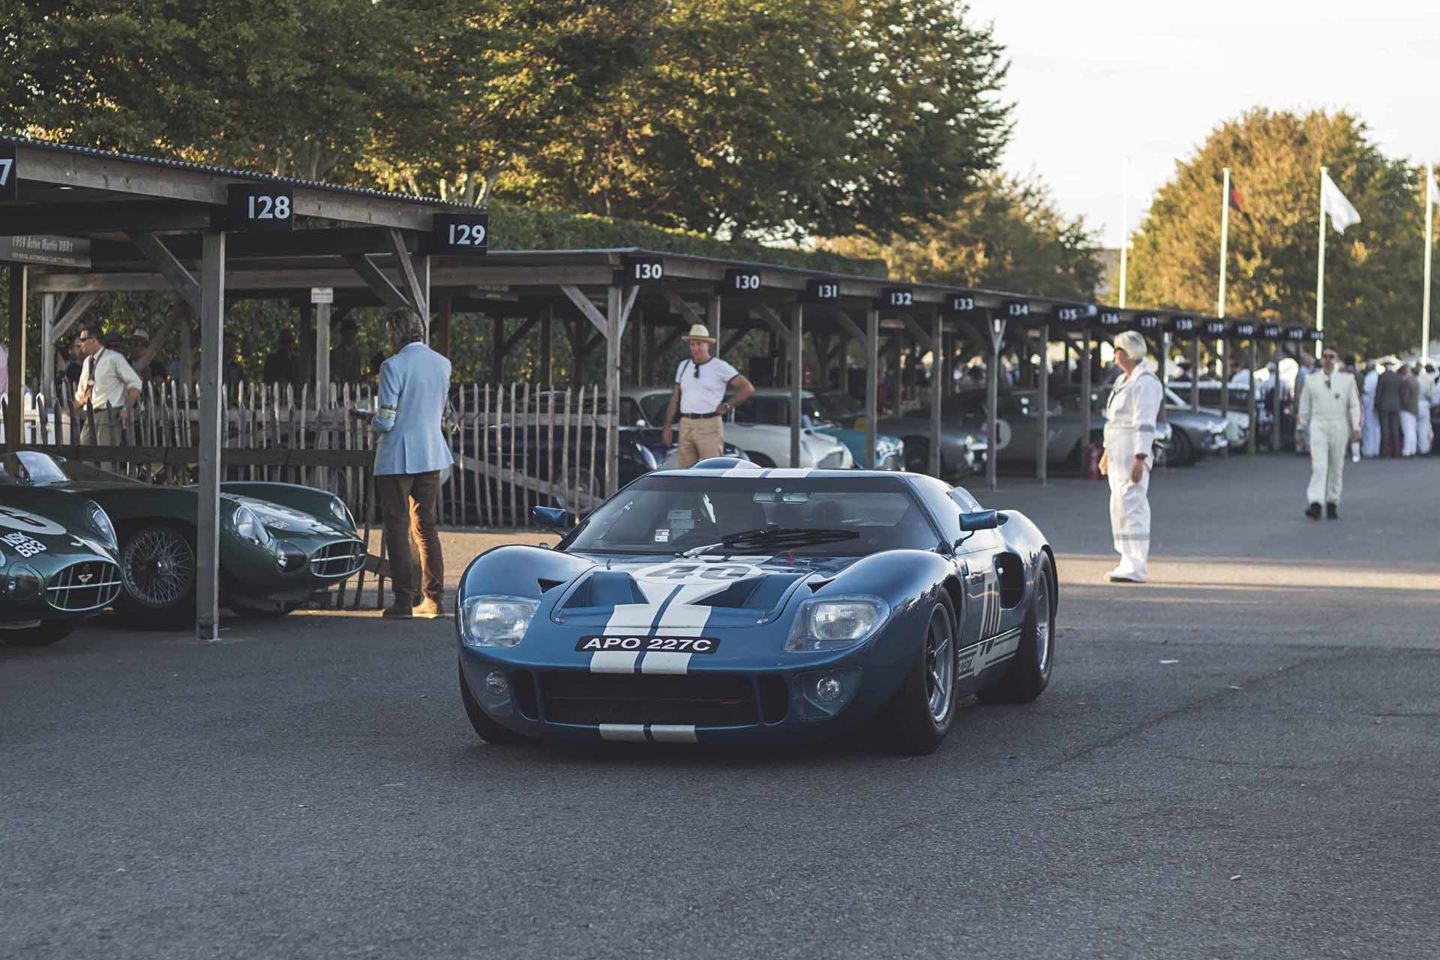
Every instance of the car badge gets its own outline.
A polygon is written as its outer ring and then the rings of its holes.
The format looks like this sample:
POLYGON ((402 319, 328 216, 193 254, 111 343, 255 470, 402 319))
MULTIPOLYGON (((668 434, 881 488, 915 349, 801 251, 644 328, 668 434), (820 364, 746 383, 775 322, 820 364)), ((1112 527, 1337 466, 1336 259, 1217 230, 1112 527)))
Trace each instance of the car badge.
POLYGON ((93 578, 93 574, 89 573, 83 573, 78 576, 79 581, 82 583, 87 583, 93 578))

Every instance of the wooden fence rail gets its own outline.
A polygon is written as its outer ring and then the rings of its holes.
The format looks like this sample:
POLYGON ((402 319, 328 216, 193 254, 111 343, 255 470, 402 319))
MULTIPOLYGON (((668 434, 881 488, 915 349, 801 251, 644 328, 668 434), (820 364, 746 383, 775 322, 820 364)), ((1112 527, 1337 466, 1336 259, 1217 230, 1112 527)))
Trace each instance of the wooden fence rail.
MULTIPOLYGON (((454 385, 444 425, 456 463, 441 489, 440 520, 448 526, 503 528, 529 525, 531 506, 561 504, 577 515, 593 507, 602 496, 604 418, 599 387, 554 388, 533 384, 476 384, 454 385)), ((363 524, 378 520, 372 480, 375 435, 364 422, 348 415, 351 409, 374 410, 376 390, 369 384, 333 384, 326 390, 271 384, 246 384, 227 389, 223 399, 223 479, 295 482, 326 489, 340 496, 363 524)), ((76 407, 68 384, 55 395, 27 393, 22 443, 27 447, 102 466, 144 482, 189 484, 198 477, 199 395, 189 383, 146 383, 139 405, 116 437, 99 436, 119 443, 95 444, 95 421, 103 423, 106 412, 76 407)), ((0 424, 9 412, 0 400, 0 424)))

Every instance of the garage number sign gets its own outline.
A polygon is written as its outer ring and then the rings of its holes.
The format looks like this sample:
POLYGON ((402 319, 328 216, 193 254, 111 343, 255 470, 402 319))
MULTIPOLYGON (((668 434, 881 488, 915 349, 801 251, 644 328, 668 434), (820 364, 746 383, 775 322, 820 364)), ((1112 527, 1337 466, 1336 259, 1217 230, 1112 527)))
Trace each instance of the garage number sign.
POLYGON ((621 271, 623 283, 627 285, 652 285, 662 283, 665 277, 663 261, 657 257, 633 257, 627 258, 621 271))
POLYGON ((1261 334, 1264 339, 1277 340, 1281 338, 1281 327, 1277 324, 1266 324, 1262 329, 1261 334))
POLYGON ((0 200, 18 200, 18 165, 15 146, 11 144, 0 144, 0 200))
POLYGON ((1307 336, 1307 332, 1305 327, 1297 326, 1286 328, 1286 337, 1292 341, 1301 341, 1305 340, 1307 336))
POLYGON ((728 269, 722 285, 722 292, 729 295, 744 295, 756 293, 761 289, 761 276, 758 270, 748 269, 728 269))
POLYGON ((1225 333, 1226 327, 1224 321, 1216 320, 1205 321, 1203 328, 1203 332, 1207 337, 1216 338, 1223 337, 1225 333))
POLYGON ((1249 339, 1255 336, 1257 328, 1255 322, 1245 321, 1240 321, 1235 323, 1233 330, 1234 335, 1238 338, 1243 339, 1249 339))
POLYGON ((438 214, 433 217, 430 241, 430 248, 432 253, 467 255, 483 255, 488 253, 488 213, 475 213, 471 214, 438 214))
POLYGON ((889 308, 902 309, 913 307, 914 303, 913 291, 906 287, 895 287, 883 289, 880 300, 881 306, 889 308))
POLYGON ((1118 328, 1121 324, 1121 317, 1118 311, 1108 310, 1098 312, 1097 321, 1099 326, 1105 328, 1118 328))
POLYGON ((1010 300, 1005 303, 1005 311, 1008 318, 1016 319, 1029 316, 1030 312, 1030 305, 1028 301, 1014 300, 1010 300))
POLYGON ((968 313, 972 312, 976 309, 976 305, 974 297, 969 295, 951 295, 949 302, 949 310, 953 313, 968 313))
POLYGON ((840 299, 840 286, 838 281, 818 279, 807 280, 806 299, 811 302, 832 302, 840 299))
POLYGON ((1172 333, 1179 335, 1186 336, 1193 335, 1197 326, 1195 318, 1186 316, 1178 316, 1171 319, 1170 329, 1172 333))
POLYGON ((1161 325, 1161 319, 1158 315, 1150 314, 1144 314, 1137 317, 1136 322, 1137 327, 1143 331, 1158 331, 1161 325))
POLYGON ((233 184, 228 188, 227 227, 231 231, 256 232, 288 231, 293 229, 294 219, 293 190, 286 184, 233 184))

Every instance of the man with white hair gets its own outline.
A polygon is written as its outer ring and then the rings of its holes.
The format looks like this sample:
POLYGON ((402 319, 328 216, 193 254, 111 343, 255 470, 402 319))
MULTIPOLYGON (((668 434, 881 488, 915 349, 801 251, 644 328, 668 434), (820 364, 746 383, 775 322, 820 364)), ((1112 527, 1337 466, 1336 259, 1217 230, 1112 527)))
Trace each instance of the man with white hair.
POLYGON ((1163 398, 1163 388, 1157 376, 1142 366, 1148 351, 1144 337, 1136 331, 1124 331, 1114 338, 1115 361, 1123 373, 1114 383, 1107 406, 1103 453, 1100 464, 1101 473, 1108 477, 1110 489, 1110 513, 1114 548, 1120 556, 1120 563, 1107 574, 1111 582, 1144 583, 1148 578, 1148 559, 1151 519, 1148 501, 1148 489, 1157 419, 1163 398))

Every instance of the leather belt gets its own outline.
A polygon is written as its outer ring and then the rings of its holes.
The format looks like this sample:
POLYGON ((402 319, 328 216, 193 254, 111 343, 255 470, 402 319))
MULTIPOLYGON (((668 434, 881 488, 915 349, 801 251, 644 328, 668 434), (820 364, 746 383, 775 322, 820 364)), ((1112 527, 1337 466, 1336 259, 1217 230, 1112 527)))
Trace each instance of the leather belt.
POLYGON ((707 419, 722 416, 717 412, 716 412, 702 414, 682 413, 679 416, 684 419, 707 419))

